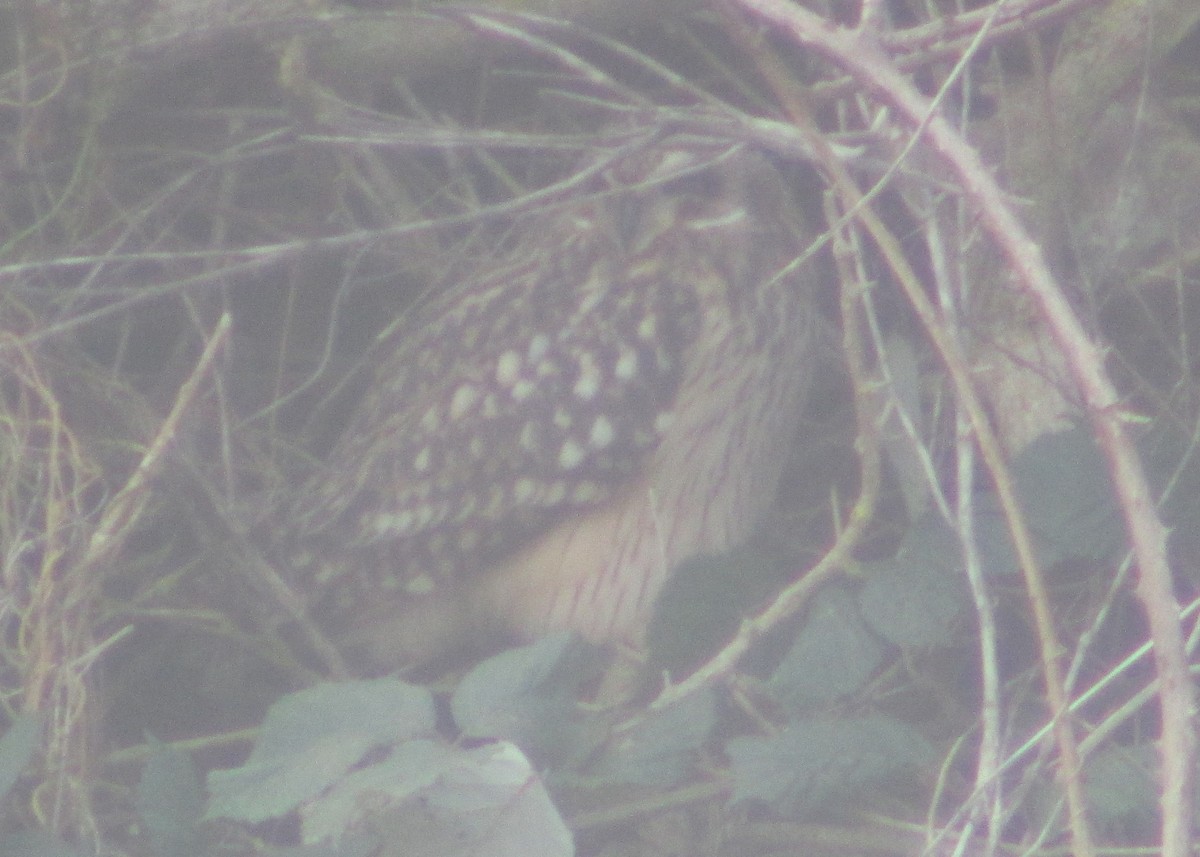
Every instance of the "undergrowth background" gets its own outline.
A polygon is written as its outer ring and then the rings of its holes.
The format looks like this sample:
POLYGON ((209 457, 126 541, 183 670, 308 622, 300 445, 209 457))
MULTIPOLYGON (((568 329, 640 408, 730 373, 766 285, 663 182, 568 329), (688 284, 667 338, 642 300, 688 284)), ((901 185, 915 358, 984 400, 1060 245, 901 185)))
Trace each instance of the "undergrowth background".
POLYGON ((1200 541, 1200 479, 1195 460, 1200 249, 1200 13, 1189 0, 1028 0, 988 3, 587 2, 395 7, 390 4, 7 2, 0 9, 0 698, 0 852, 7 854, 1025 854, 1129 848, 1183 855, 1192 826, 1191 678, 1200 541), (768 151, 822 238, 806 250, 829 282, 818 298, 826 335, 815 388, 775 517, 761 539, 728 557, 701 558, 678 574, 651 634, 644 690, 615 709, 590 704, 607 655, 558 636, 484 660, 435 684, 364 674, 327 645, 294 566, 288 500, 327 450, 368 381, 378 336, 418 297, 480 263, 515 212, 567 192, 581 152, 679 133, 768 151), (962 173, 949 158, 948 137, 978 152, 981 169, 962 173), (1077 349, 1063 332, 1064 308, 1097 350, 1077 349), (1154 564, 1155 520, 1170 526, 1166 565, 1154 564), (1087 374, 1100 366, 1120 397, 1105 403, 1087 374), (920 129, 906 109, 934 102, 939 118, 920 129))

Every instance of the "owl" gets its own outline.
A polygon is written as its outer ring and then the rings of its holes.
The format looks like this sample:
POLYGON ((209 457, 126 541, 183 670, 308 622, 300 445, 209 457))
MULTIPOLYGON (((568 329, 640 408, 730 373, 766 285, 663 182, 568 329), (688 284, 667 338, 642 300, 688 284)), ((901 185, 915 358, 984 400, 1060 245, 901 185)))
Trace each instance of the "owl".
POLYGON ((589 157, 581 167, 589 177, 568 199, 519 216, 494 254, 414 308, 385 342, 372 384, 320 473, 303 489, 295 521, 327 561, 307 587, 335 597, 343 624, 383 628, 371 646, 373 660, 420 660, 424 648, 440 649, 443 638, 486 630, 524 640, 554 630, 571 630, 594 642, 640 640, 663 582, 684 559, 729 548, 748 538, 773 501, 802 409, 813 357, 813 277, 810 265, 795 263, 807 244, 787 184, 766 156, 744 144, 667 137, 627 154, 589 157))

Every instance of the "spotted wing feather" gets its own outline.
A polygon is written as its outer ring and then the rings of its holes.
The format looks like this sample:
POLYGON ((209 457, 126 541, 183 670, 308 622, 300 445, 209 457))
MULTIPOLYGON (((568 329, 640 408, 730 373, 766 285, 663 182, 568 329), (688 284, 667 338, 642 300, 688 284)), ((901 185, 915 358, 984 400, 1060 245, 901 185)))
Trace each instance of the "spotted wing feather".
POLYGON ((505 267, 454 286, 417 312, 378 371, 378 380, 335 451, 315 507, 325 522, 342 521, 352 543, 387 554, 387 573, 407 571, 462 572, 497 560, 569 513, 601 505, 630 482, 657 445, 681 381, 685 353, 699 323, 696 293, 671 279, 686 274, 687 264, 662 264, 672 257, 660 241, 639 240, 636 251, 608 217, 611 199, 553 220, 532 217, 505 267))

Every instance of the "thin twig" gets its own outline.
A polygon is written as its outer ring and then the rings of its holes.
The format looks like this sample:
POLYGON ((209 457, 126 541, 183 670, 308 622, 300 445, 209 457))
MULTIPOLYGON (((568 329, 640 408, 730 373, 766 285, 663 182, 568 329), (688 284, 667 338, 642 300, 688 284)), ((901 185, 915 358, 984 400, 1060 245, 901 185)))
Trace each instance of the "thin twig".
MULTIPOLYGON (((743 7, 787 33, 796 43, 814 48, 848 71, 860 84, 873 91, 916 128, 921 128, 930 148, 950 166, 1004 255, 1021 288, 1032 300, 1065 356, 1082 396, 1094 432, 1108 460, 1140 572, 1136 592, 1148 617, 1162 689, 1161 798, 1163 810, 1161 844, 1164 857, 1185 857, 1189 852, 1193 797, 1192 786, 1196 739, 1193 730, 1194 692, 1189 679, 1177 604, 1172 591, 1166 552, 1166 531, 1158 517, 1140 461, 1126 431, 1116 390, 1105 375, 1100 349, 1090 340, 1052 276, 1039 249, 1008 206, 1004 194, 969 144, 939 115, 930 113, 928 101, 890 63, 877 45, 874 34, 839 29, 801 7, 778 0, 737 0, 743 7)), ((1092 853, 1085 827, 1074 826, 1076 854, 1092 853)), ((1080 802, 1072 811, 1082 813, 1082 795, 1070 796, 1079 779, 1067 771, 1068 800, 1080 802)), ((1056 704, 1058 719, 1066 712, 1061 704, 1056 704)))
POLYGON ((192 373, 181 387, 172 408, 139 464, 120 491, 111 499, 91 538, 81 564, 85 567, 97 565, 109 559, 121 548, 144 509, 149 497, 148 485, 161 468, 169 445, 176 436, 185 413, 198 396, 201 383, 228 340, 231 327, 231 317, 225 313, 218 322, 192 373))
MULTIPOLYGON (((875 416, 874 399, 870 389, 858 319, 860 281, 852 275, 852 267, 840 256, 843 347, 855 394, 856 422, 860 433, 854 445, 859 454, 861 489, 843 530, 821 560, 780 593, 766 609, 742 624, 737 635, 711 659, 680 683, 668 686, 648 707, 648 711, 660 711, 697 690, 715 683, 733 671, 741 658, 757 640, 801 609, 824 583, 853 563, 853 551, 859 545, 873 517, 881 482, 881 456, 875 416)), ((846 247, 846 242, 835 239, 835 246, 846 247)))

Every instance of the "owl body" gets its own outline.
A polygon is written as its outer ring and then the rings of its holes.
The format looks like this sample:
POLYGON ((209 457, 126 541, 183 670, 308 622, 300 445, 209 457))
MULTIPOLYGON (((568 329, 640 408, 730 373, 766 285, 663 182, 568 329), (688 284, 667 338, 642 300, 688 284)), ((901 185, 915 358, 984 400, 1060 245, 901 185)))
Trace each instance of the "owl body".
POLYGON ((453 621, 492 626, 526 637, 557 629, 575 630, 592 640, 637 639, 670 569, 694 554, 723 550, 747 538, 772 501, 801 410, 811 347, 808 273, 784 270, 803 247, 777 173, 758 155, 739 151, 705 152, 665 146, 615 164, 601 173, 597 188, 566 205, 518 221, 509 248, 417 310, 386 351, 373 386, 304 501, 300 517, 307 532, 336 544, 341 558, 326 586, 357 591, 374 612, 405 617, 401 637, 426 635, 453 621))

